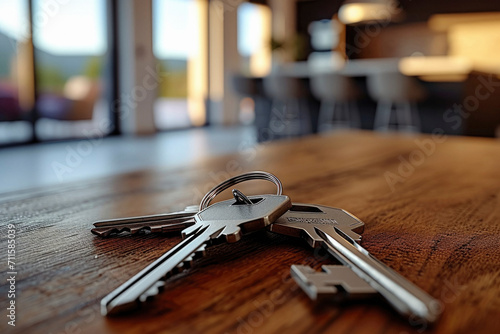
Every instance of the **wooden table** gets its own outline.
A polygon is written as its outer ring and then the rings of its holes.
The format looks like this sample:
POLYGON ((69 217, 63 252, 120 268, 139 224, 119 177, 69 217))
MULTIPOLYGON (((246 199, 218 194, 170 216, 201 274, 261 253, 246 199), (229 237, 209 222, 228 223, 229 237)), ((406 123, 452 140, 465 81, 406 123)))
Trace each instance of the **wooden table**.
MULTIPOLYGON (((7 325, 7 268, 2 264, 0 304, 3 309, 0 332, 39 333, 301 333, 327 332, 335 333, 492 333, 500 329, 500 142, 490 139, 419 137, 374 134, 359 132, 268 144, 233 155, 206 160, 183 169, 143 171, 109 178, 5 195, 0 198, 3 264, 7 256, 7 224, 14 224, 16 237, 16 328, 7 325), (199 200, 208 189, 226 177, 250 170, 265 170, 280 176, 286 193, 295 201, 341 207, 355 214, 366 223, 362 244, 375 256, 442 302, 441 320, 433 327, 403 319, 381 301, 361 301, 340 305, 332 304, 314 305, 289 276, 290 264, 309 264, 319 268, 322 263, 335 263, 334 259, 319 261, 304 242, 264 232, 250 235, 236 244, 215 246, 191 269, 169 280, 167 289, 139 312, 109 319, 99 314, 100 299, 180 240, 179 236, 154 235, 126 236, 104 239, 91 235, 92 221, 113 217, 157 213, 182 208, 199 200)), ((271 183, 260 181, 239 187, 244 193, 274 191, 271 183)))

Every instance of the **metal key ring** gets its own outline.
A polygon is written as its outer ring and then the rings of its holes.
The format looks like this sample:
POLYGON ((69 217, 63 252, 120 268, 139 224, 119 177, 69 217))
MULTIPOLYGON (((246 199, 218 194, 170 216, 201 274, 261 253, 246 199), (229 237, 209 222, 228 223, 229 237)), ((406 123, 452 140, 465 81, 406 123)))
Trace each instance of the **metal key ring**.
POLYGON ((253 180, 265 180, 269 181, 273 183, 277 186, 277 195, 282 195, 282 184, 280 180, 274 175, 270 173, 262 171, 254 171, 252 172, 246 173, 230 178, 211 189, 202 199, 199 207, 200 211, 208 207, 213 199, 223 191, 235 185, 246 181, 253 180))

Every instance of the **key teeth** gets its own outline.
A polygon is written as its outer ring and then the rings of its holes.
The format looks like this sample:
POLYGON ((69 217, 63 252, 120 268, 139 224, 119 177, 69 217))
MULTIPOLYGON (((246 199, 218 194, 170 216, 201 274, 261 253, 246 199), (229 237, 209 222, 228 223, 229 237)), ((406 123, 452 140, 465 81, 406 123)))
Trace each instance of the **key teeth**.
POLYGON ((139 297, 139 301, 142 303, 147 301, 151 299, 162 291, 165 286, 165 281, 171 277, 177 274, 181 273, 185 270, 190 268, 193 260, 192 256, 190 256, 172 270, 170 272, 166 273, 164 277, 157 282, 150 288, 139 297))
POLYGON ((187 270, 185 263, 184 262, 180 263, 178 266, 177 264, 176 270, 176 274, 178 273, 182 273, 186 268, 187 270))
POLYGON ((160 293, 163 289, 165 285, 165 281, 169 279, 171 277, 177 274, 182 272, 185 268, 182 263, 176 267, 172 270, 168 272, 158 281, 150 288, 139 297, 140 302, 143 302, 155 296, 160 293))
POLYGON ((159 294, 163 289, 165 285, 164 281, 158 281, 150 288, 139 297, 139 301, 141 302, 145 302, 149 299, 159 294))
POLYGON ((112 230, 102 230, 100 229, 94 228, 90 231, 95 235, 102 237, 106 237, 110 234, 112 230))
POLYGON ((176 266, 171 272, 167 273, 164 277, 164 279, 167 279, 172 276, 183 272, 186 268, 186 265, 185 267, 184 262, 182 262, 176 266))
POLYGON ((195 259, 205 256, 206 252, 206 245, 203 245, 194 252, 194 257, 195 259))
POLYGON ((127 226, 125 226, 94 227, 91 231, 92 233, 101 237, 107 237, 113 235, 119 235, 127 232, 133 235, 141 233, 147 234, 152 233, 170 233, 177 232, 193 224, 187 219, 178 223, 172 224, 164 223, 164 224, 156 222, 146 223, 148 222, 142 224, 138 223, 127 226))
POLYGON ((104 229, 103 229, 96 228, 91 231, 95 234, 102 237, 109 237, 109 236, 121 234, 123 231, 123 229, 112 228, 104 229))
POLYGON ((190 255, 188 258, 178 265, 171 271, 165 274, 165 276, 157 282, 150 288, 139 297, 139 302, 145 302, 150 299, 159 294, 163 289, 165 285, 165 281, 171 277, 177 274, 181 273, 185 270, 191 268, 190 262, 194 261, 190 255))
POLYGON ((196 224, 186 228, 181 232, 182 238, 183 239, 187 238, 188 236, 196 232, 199 228, 199 226, 196 226, 196 224))
POLYGON ((198 259, 205 256, 206 250, 206 245, 203 245, 203 246, 199 248, 193 253, 189 256, 183 260, 184 266, 185 264, 185 269, 191 268, 193 266, 193 262, 198 259))
POLYGON ((185 267, 185 269, 191 268, 193 264, 193 255, 190 256, 183 260, 183 264, 185 267))
POLYGON ((108 228, 95 228, 91 230, 92 233, 101 237, 107 237, 113 235, 118 235, 122 234, 126 232, 131 233, 129 234, 134 235, 142 231, 146 231, 146 233, 151 232, 151 228, 147 226, 143 226, 145 227, 132 228, 124 227, 119 229, 114 227, 108 228))
POLYGON ((132 235, 139 234, 137 233, 143 232, 147 234, 152 232, 152 229, 148 226, 143 226, 145 227, 129 228, 123 228, 121 232, 128 232, 132 235))

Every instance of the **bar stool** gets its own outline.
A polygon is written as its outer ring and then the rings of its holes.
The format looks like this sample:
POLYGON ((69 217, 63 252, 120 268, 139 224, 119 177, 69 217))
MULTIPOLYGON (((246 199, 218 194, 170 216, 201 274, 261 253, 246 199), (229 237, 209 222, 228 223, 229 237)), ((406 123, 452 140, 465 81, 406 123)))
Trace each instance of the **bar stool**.
POLYGON ((249 97, 253 99, 255 105, 254 110, 255 114, 254 125, 256 129, 257 139, 258 142, 263 142, 269 139, 268 136, 267 129, 271 112, 271 103, 268 97, 264 95, 262 80, 261 78, 254 78, 239 74, 234 74, 232 77, 232 86, 234 91, 242 97, 249 97))
POLYGON ((309 90, 306 83, 302 79, 281 74, 271 74, 263 79, 264 91, 272 100, 271 113, 269 123, 269 130, 277 137, 295 137, 311 133, 311 124, 308 103, 309 90))
POLYGON ((311 76, 311 90, 314 96, 320 100, 321 102, 318 120, 318 131, 322 132, 342 128, 360 128, 360 121, 359 112, 357 108, 356 99, 360 95, 359 90, 351 78, 334 73, 319 73, 311 76))
POLYGON ((426 92, 415 78, 406 76, 398 72, 381 72, 372 74, 367 77, 367 87, 369 95, 377 102, 377 106, 374 124, 374 130, 383 131, 389 131, 392 123, 398 131, 411 132, 420 132, 420 119, 418 113, 417 103, 425 98, 426 92))
POLYGON ((234 74, 232 77, 232 86, 235 91, 236 92, 241 95, 244 96, 254 97, 254 96, 258 95, 258 91, 257 82, 255 78, 248 77, 240 74, 234 74))

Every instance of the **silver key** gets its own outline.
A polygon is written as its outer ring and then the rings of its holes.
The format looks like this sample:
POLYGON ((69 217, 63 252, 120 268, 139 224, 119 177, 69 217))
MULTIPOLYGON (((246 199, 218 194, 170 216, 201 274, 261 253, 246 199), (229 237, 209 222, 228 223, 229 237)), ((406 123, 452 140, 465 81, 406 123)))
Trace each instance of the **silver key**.
POLYGON ((93 224, 95 227, 90 231, 94 234, 103 237, 128 232, 131 234, 135 234, 145 230, 154 233, 158 232, 160 233, 180 231, 194 224, 194 215, 199 212, 197 205, 187 206, 183 211, 169 213, 143 216, 132 217, 104 220, 98 221, 93 224))
MULTIPOLYGON (((128 232, 134 234, 144 231, 148 231, 152 233, 159 232, 161 233, 181 231, 195 223, 194 219, 194 215, 199 212, 199 208, 206 208, 215 197, 221 192, 238 183, 251 180, 266 180, 274 183, 277 187, 277 194, 281 196, 282 190, 282 185, 280 180, 274 175, 268 172, 254 171, 236 176, 222 182, 210 190, 202 199, 199 206, 196 205, 188 206, 184 211, 171 213, 142 216, 122 218, 98 221, 94 223, 95 228, 91 230, 91 233, 104 237, 124 232, 128 232)), ((242 193, 234 188, 233 195, 237 200, 241 202, 247 199, 242 193)))
POLYGON ((309 266, 297 265, 291 265, 291 275, 297 283, 302 289, 311 299, 319 301, 331 300, 339 302, 349 299, 364 299, 377 296, 378 292, 348 267, 341 265, 322 265, 322 271, 318 272, 309 266))
POLYGON ((187 261, 191 261, 194 255, 203 255, 204 247, 209 245, 216 240, 235 242, 244 234, 258 230, 270 224, 287 211, 291 206, 290 198, 283 195, 261 195, 248 197, 241 195, 253 204, 246 204, 235 194, 236 201, 232 200, 215 203, 195 215, 195 224, 181 232, 185 239, 164 254, 157 260, 101 300, 101 310, 103 315, 115 314, 135 308, 150 297, 156 295, 164 284, 163 279, 173 273, 187 261))
MULTIPOLYGON (((314 247, 322 246, 332 255, 349 268, 383 296, 398 312, 406 316, 414 316, 424 319, 429 322, 434 322, 439 316, 439 302, 399 274, 375 258, 355 241, 362 239, 355 231, 360 232, 364 224, 354 216, 341 209, 316 205, 294 204, 291 210, 278 219, 274 224, 270 226, 270 230, 278 233, 305 238, 308 243, 314 247)), ((305 276, 306 280, 308 275, 300 275, 299 271, 292 269, 292 274, 302 287, 307 286, 307 282, 301 281, 305 276)))

